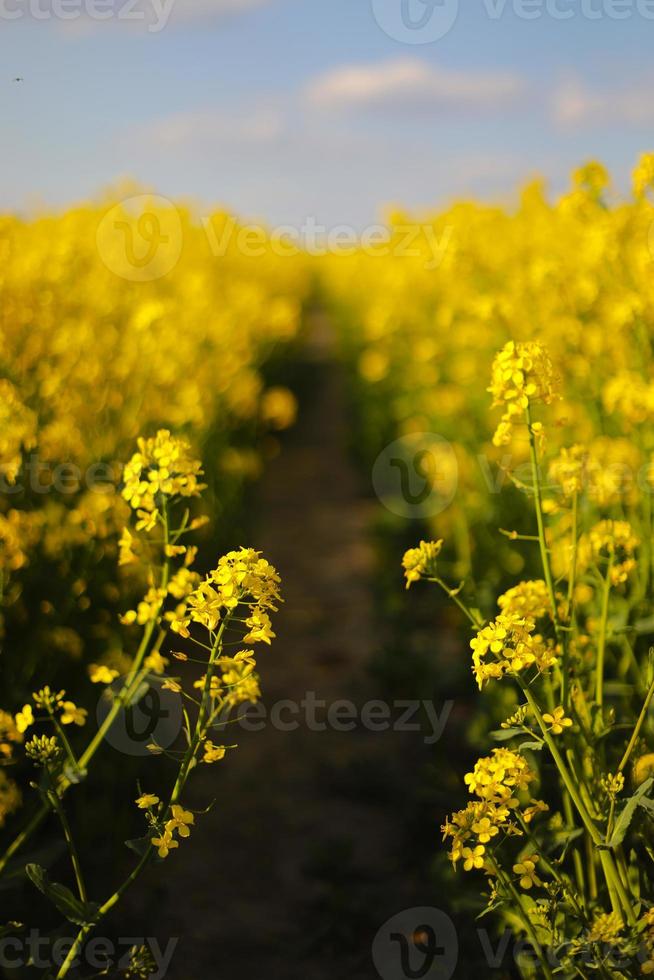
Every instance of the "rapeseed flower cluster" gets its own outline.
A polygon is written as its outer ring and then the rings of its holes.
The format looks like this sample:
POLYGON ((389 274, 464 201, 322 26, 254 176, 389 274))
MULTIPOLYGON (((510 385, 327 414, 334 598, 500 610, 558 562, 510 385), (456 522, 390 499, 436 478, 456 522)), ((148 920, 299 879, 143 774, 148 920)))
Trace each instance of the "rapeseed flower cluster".
POLYGON ((610 578, 613 585, 619 585, 625 582, 636 566, 634 555, 640 543, 629 522, 609 519, 601 521, 579 539, 579 567, 585 570, 594 565, 608 565, 610 578))
MULTIPOLYGON (((202 493, 202 466, 186 439, 161 429, 151 438, 139 438, 137 450, 125 467, 122 494, 129 505, 124 528, 115 530, 120 542, 115 554, 118 567, 128 566, 136 581, 145 581, 145 594, 136 607, 119 616, 127 637, 138 632, 134 655, 91 662, 84 673, 86 685, 101 685, 105 713, 96 732, 79 748, 89 711, 71 699, 64 688, 42 685, 16 713, 0 711, 0 766, 19 764, 21 748, 27 761, 42 771, 39 783, 29 784, 41 794, 41 810, 31 817, 0 860, 0 877, 10 858, 23 848, 49 813, 60 823, 79 894, 75 923, 82 924, 72 950, 57 974, 66 977, 89 931, 96 926, 154 857, 164 861, 190 837, 197 816, 181 802, 189 779, 198 764, 215 765, 234 747, 218 740, 238 704, 257 701, 261 694, 253 645, 270 645, 274 635, 271 617, 281 602, 279 574, 258 550, 239 548, 221 556, 205 578, 192 569, 199 548, 186 540, 206 522, 190 516, 188 502, 202 493), (168 692, 182 701, 184 723, 177 742, 165 748, 157 743, 156 730, 146 748, 155 756, 164 756, 176 772, 166 795, 141 791, 135 802, 148 824, 146 837, 128 843, 141 857, 127 880, 86 920, 81 918, 87 893, 75 832, 66 813, 66 798, 76 785, 90 779, 93 759, 118 717, 145 696, 150 688, 168 692), (172 661, 201 664, 195 683, 171 672, 172 661), (196 649, 196 656, 169 647, 181 637, 196 649)), ((0 827, 21 808, 22 794, 19 786, 0 769, 0 827)), ((45 870, 28 864, 27 873, 41 883, 45 870)), ((51 894, 69 894, 63 885, 51 894)))
POLYGON ((493 437, 494 444, 499 446, 510 444, 512 436, 512 426, 516 421, 524 419, 525 413, 531 405, 539 403, 550 404, 560 391, 548 350, 539 342, 516 343, 510 340, 497 355, 493 363, 491 384, 488 390, 493 394, 493 406, 502 406, 503 410, 502 420, 493 437))
POLYGON ((544 802, 528 798, 529 785, 536 779, 536 775, 522 755, 500 747, 494 750, 491 756, 479 759, 472 772, 466 775, 465 781, 470 793, 478 797, 463 809, 454 813, 442 828, 444 839, 451 838, 450 858, 455 866, 460 860, 465 871, 483 869, 491 876, 497 872, 492 850, 506 837, 521 837, 524 832, 523 827, 530 822, 534 815, 547 809, 544 802))
POLYGON ((545 581, 540 580, 524 581, 506 591, 498 599, 498 605, 503 614, 515 616, 534 621, 552 616, 552 609, 550 595, 545 581))
POLYGON ((191 624, 196 622, 212 632, 217 628, 227 613, 231 614, 240 605, 245 606, 244 619, 246 633, 243 639, 245 643, 263 642, 269 644, 275 635, 272 631, 269 611, 276 611, 281 598, 279 591, 280 578, 273 566, 254 549, 241 548, 222 557, 217 566, 188 597, 184 615, 171 621, 171 629, 182 636, 189 637, 191 624))
MULTIPOLYGON (((352 366, 359 423, 358 441, 371 464, 393 437, 401 436, 419 445, 420 433, 437 433, 449 442, 459 468, 455 499, 426 520, 429 538, 446 540, 457 579, 469 574, 475 549, 469 546, 471 532, 483 526, 518 528, 527 508, 500 491, 513 481, 518 487, 531 481, 525 398, 530 405, 531 432, 542 449, 542 421, 547 418, 548 459, 541 460, 545 507, 563 518, 573 510, 575 494, 605 512, 598 516, 620 518, 607 510, 636 504, 651 477, 654 445, 647 423, 652 417, 654 373, 648 352, 654 323, 651 229, 653 215, 650 182, 654 155, 645 155, 634 172, 634 197, 618 200, 605 168, 593 161, 575 172, 571 190, 554 199, 539 180, 527 186, 512 209, 462 201, 439 214, 390 214, 389 240, 378 247, 324 260, 323 273, 340 327, 342 348, 352 366), (494 362, 490 387, 499 409, 499 419, 490 412, 484 380, 494 362), (411 249, 402 247, 411 233, 411 249), (437 255, 429 245, 440 243, 437 255)), ((492 559, 498 574, 515 577, 520 560, 507 537, 477 563, 477 574, 486 574, 492 559)), ((489 547, 484 536, 476 533, 476 549, 489 547)))
POLYGON ((191 504, 201 485, 201 473, 191 468, 188 444, 204 449, 210 439, 208 480, 226 514, 244 484, 260 471, 266 433, 279 431, 294 423, 296 399, 284 385, 266 383, 266 364, 299 338, 310 281, 309 265, 301 256, 281 257, 265 243, 255 259, 239 248, 240 226, 231 215, 220 211, 202 218, 184 205, 168 206, 126 184, 97 202, 55 213, 2 217, 2 265, 0 275, 0 479, 6 491, 0 494, 0 633, 20 634, 20 642, 7 642, 1 668, 7 692, 15 700, 32 680, 41 649, 48 647, 62 662, 96 658, 120 647, 115 614, 122 592, 141 587, 126 536, 121 542, 121 571, 115 572, 116 533, 125 528, 130 504, 139 512, 143 528, 156 528, 160 491, 181 495, 191 504), (167 270, 153 262, 153 276, 144 276, 129 244, 141 241, 141 211, 166 231, 168 246, 180 246, 178 261, 167 270), (117 493, 123 459, 142 432, 136 455, 124 467, 122 493, 117 493), (71 601, 70 594, 91 567, 95 575, 71 601), (29 604, 35 592, 47 613, 37 618, 29 604), (122 229, 107 243, 101 230, 122 229))
POLYGON ((503 612, 492 622, 480 630, 470 644, 473 651, 473 671, 480 690, 489 679, 498 679, 507 674, 516 674, 533 668, 540 673, 548 670, 558 662, 557 648, 554 642, 543 638, 541 634, 535 633, 535 624, 534 620, 514 612, 508 613, 503 612))
POLYGON ((437 570, 437 560, 443 544, 442 540, 435 542, 421 541, 418 547, 407 551, 403 558, 403 564, 406 581, 406 589, 410 588, 411 584, 418 581, 422 578, 435 575, 437 570))
MULTIPOLYGON (((648 747, 654 686, 651 466, 637 474, 630 468, 651 458, 654 442, 645 430, 635 438, 631 425, 646 418, 644 401, 610 405, 622 414, 622 429, 557 446, 560 429, 552 360, 540 342, 518 367, 519 348, 505 345, 494 362, 491 392, 506 410, 501 425, 525 424, 529 452, 526 463, 510 470, 514 489, 523 494, 511 516, 522 530, 503 530, 502 535, 526 554, 516 566, 534 571, 498 596, 499 614, 486 618, 477 604, 485 605, 464 581, 452 590, 443 577, 425 575, 455 601, 476 633, 471 641, 473 674, 486 695, 486 714, 500 723, 490 736, 502 744, 480 759, 464 781, 475 799, 451 815, 442 828, 454 866, 483 871, 489 880, 488 908, 522 931, 537 954, 538 968, 519 959, 518 967, 525 978, 587 975, 576 970, 577 956, 601 975, 611 960, 601 948, 609 944, 620 958, 619 976, 634 978, 654 972, 654 942, 647 897, 654 883, 647 840, 654 808, 654 758, 648 747), (561 949, 561 966, 555 971, 546 952, 550 945, 561 949), (507 698, 515 704, 510 717, 504 721, 507 698), (531 410, 540 403, 540 419, 536 422, 531 410), (544 798, 530 798, 536 785, 544 798)), ((453 566, 448 542, 438 541, 446 570, 453 566)), ((420 562, 411 556, 404 575, 420 562)), ((499 578, 489 555, 490 570, 499 578)))

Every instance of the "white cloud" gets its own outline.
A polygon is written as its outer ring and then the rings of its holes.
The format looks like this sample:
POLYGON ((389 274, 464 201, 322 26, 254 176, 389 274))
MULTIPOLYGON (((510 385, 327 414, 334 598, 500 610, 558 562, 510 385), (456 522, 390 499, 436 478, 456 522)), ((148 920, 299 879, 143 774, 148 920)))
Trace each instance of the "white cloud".
POLYGON ((645 80, 640 84, 618 90, 606 91, 591 90, 578 79, 570 78, 561 84, 555 93, 552 103, 552 114, 555 121, 564 126, 584 124, 613 124, 622 122, 631 125, 640 125, 654 122, 654 101, 651 96, 652 88, 651 79, 645 80))
POLYGON ((509 71, 461 71, 434 66, 420 59, 408 57, 371 65, 353 65, 331 70, 308 85, 304 95, 313 106, 328 108, 377 108, 430 110, 448 107, 457 108, 489 108, 506 105, 516 101, 524 92, 526 87, 521 77, 509 71))
POLYGON ((276 108, 259 108, 245 109, 238 113, 220 109, 178 113, 148 125, 141 135, 149 142, 161 147, 191 148, 206 147, 216 148, 230 147, 236 150, 250 146, 264 146, 277 142, 284 130, 284 117, 276 108))

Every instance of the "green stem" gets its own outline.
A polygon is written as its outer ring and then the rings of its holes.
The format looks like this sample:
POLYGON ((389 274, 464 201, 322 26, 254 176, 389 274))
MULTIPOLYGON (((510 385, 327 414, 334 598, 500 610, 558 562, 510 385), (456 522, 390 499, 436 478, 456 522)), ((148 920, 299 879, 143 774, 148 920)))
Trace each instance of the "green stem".
MULTIPOLYGON (((214 673, 216 659, 221 649, 222 637, 231 617, 227 616, 221 625, 213 645, 206 676, 201 705, 192 739, 182 762, 168 805, 164 811, 163 822, 167 819, 172 807, 179 799, 186 783, 206 726, 206 719, 210 712, 211 700, 211 679, 214 673)), ((78 934, 69 954, 57 975, 57 980, 62 980, 69 972, 86 938, 102 919, 120 900, 122 896, 136 880, 145 868, 153 853, 153 847, 151 844, 130 876, 100 909, 94 922, 83 927, 78 934)))
POLYGON ((526 418, 529 435, 530 454, 533 482, 533 487, 538 533, 538 538, 544 575, 552 607, 552 615, 556 633, 558 639, 560 631, 556 602, 556 598, 551 569, 548 549, 545 534, 545 528, 542 504, 542 495, 540 482, 538 456, 531 418, 530 407, 526 408, 526 418))
POLYGON ((596 852, 590 835, 587 832, 584 836, 586 846, 588 878, 590 900, 594 902, 597 900, 598 893, 597 886, 596 863, 596 852))
POLYGON ((222 622, 213 645, 207 669, 201 704, 194 732, 182 763, 171 797, 168 809, 179 800, 189 774, 191 766, 197 754, 198 749, 205 731, 207 719, 211 708, 211 684, 214 673, 216 659, 220 651, 223 634, 229 623, 231 617, 227 616, 222 622))
POLYGON ((33 835, 41 825, 49 813, 49 807, 43 804, 36 812, 29 822, 17 836, 8 847, 0 860, 0 876, 11 859, 33 835))
POLYGON ((603 708, 604 690, 604 670, 607 636, 608 618, 611 584, 611 579, 612 559, 608 567, 603 589, 601 614, 596 667, 595 699, 598 706, 603 708))
POLYGON ((521 826, 524 834, 532 843, 535 851, 540 853, 540 863, 558 883, 572 906, 575 913, 583 921, 586 917, 582 908, 578 903, 571 888, 569 880, 565 879, 559 872, 555 864, 551 863, 546 856, 541 853, 541 847, 529 824, 526 823, 519 811, 516 811, 516 815, 521 826))
POLYGON ((557 642, 561 650, 562 660, 560 672, 561 697, 563 708, 569 708, 569 655, 567 635, 561 631, 557 608, 555 591, 548 548, 546 540, 537 446, 532 423, 529 404, 525 411, 529 437, 530 453, 535 509, 537 522, 538 536, 543 572, 550 599, 553 621, 557 642))
POLYGON ((529 686, 521 682, 521 686, 540 729, 567 791, 571 798, 584 825, 595 843, 601 843, 601 838, 587 811, 576 786, 545 722, 529 686))
MULTIPOLYGON (((61 824, 66 842, 69 852, 78 889, 79 896, 82 902, 87 902, 88 897, 83 875, 79 853, 75 844, 70 825, 59 797, 55 785, 53 784, 47 794, 47 798, 53 810, 56 814, 61 824)), ((48 776, 52 782, 49 772, 48 776)))
POLYGON ((88 923, 80 929, 68 954, 56 976, 56 980, 61 980, 68 975, 87 937, 119 901, 124 894, 138 878, 149 862, 152 855, 152 848, 150 845, 139 862, 128 877, 106 902, 101 906, 96 915, 93 923, 88 923))
POLYGON ((459 608, 474 627, 478 629, 483 625, 478 616, 475 616, 460 599, 456 591, 450 589, 448 585, 439 577, 435 577, 429 580, 435 582, 443 589, 446 594, 459 608))
POLYGON ((570 576, 568 582, 568 621, 573 622, 573 613, 574 595, 576 583, 578 541, 578 495, 576 491, 573 496, 572 513, 572 546, 570 576))
POLYGON ((499 879, 508 891, 509 891, 525 927, 527 933, 536 953, 540 959, 543 971, 543 975, 549 980, 553 980, 553 975, 546 955, 538 939, 528 914, 525 908, 520 894, 508 876, 502 870, 495 861, 495 870, 499 879))
MULTIPOLYGON (((131 698, 141 680, 140 672, 149 648, 150 641, 164 605, 165 598, 158 606, 155 614, 146 626, 140 644, 122 688, 99 729, 75 765, 78 771, 85 771, 103 743, 106 735, 121 709, 131 698)), ((4 870, 8 862, 31 838, 48 814, 49 808, 44 804, 37 812, 30 822, 11 843, 0 860, 0 875, 4 870)), ((165 555, 164 545, 164 561, 160 588, 166 589, 169 581, 170 573, 170 561, 165 555)), ((71 785, 71 781, 61 776, 58 793, 61 798, 71 785)), ((168 530, 167 509, 164 505, 164 544, 168 544, 168 530)))
MULTIPOLYGON (((580 896, 585 897, 586 891, 583 864, 578 848, 572 844, 572 854, 576 880, 580 896)), ((571 800, 568 793, 562 793, 564 814, 569 831, 573 831, 576 829, 571 800)))
POLYGON ((642 728, 647 716, 650 705, 654 696, 654 678, 649 688, 639 716, 627 747, 616 772, 621 773, 625 768, 636 744, 642 728))
POLYGON ((521 686, 539 726, 564 784, 594 845, 599 848, 599 854, 613 908, 624 921, 625 916, 632 925, 636 921, 633 909, 620 880, 613 857, 604 846, 604 842, 585 805, 552 736, 543 719, 539 708, 528 686, 521 683, 521 686))
POLYGON ((99 749, 118 714, 131 699, 142 680, 142 665, 147 653, 152 636, 163 606, 163 602, 158 606, 155 616, 147 625, 140 645, 129 673, 119 694, 115 697, 111 708, 91 742, 78 761, 80 769, 85 770, 99 749))
MULTIPOLYGON (((570 571, 568 583, 567 608, 567 614, 568 624, 574 624, 575 619, 574 600, 574 595, 576 583, 577 556, 578 544, 578 496, 576 491, 573 496, 572 517, 572 550, 570 562, 570 571)), ((564 643, 564 649, 562 677, 562 705, 567 712, 570 707, 570 671, 569 642, 567 634, 564 643)))
POLYGON ((73 772, 77 772, 79 768, 78 762, 75 756, 69 741, 62 726, 57 718, 51 708, 49 708, 48 712, 58 735, 64 747, 64 749, 71 765, 73 772))
POLYGON ((627 636, 623 634, 620 638, 620 642, 624 653, 624 662, 626 665, 625 674, 630 668, 634 676, 635 683, 639 693, 646 694, 647 687, 641 671, 640 665, 636 657, 631 644, 627 636))

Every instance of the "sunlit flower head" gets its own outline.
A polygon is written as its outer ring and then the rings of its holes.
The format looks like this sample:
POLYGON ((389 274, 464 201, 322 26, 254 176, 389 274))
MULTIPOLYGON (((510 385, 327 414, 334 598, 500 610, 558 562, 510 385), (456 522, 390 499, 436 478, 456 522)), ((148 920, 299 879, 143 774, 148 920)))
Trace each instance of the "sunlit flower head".
POLYGON ((402 560, 407 590, 413 582, 418 582, 421 578, 435 575, 437 570, 437 560, 442 548, 443 540, 436 541, 421 541, 418 547, 406 551, 402 560))
POLYGON ((523 343, 509 341, 495 357, 492 368, 492 380, 488 390, 493 396, 493 406, 503 406, 502 420, 493 440, 498 445, 507 444, 510 440, 512 423, 525 418, 525 414, 532 404, 540 403, 549 404, 559 396, 560 384, 555 372, 548 350, 543 344, 534 341, 523 343))

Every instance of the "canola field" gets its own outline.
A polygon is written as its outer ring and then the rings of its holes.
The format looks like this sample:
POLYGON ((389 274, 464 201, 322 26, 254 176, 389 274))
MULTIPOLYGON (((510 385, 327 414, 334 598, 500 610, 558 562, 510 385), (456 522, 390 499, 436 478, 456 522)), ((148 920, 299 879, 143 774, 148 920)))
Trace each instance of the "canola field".
MULTIPOLYGON (((389 534, 416 539, 395 564, 397 591, 432 588, 452 603, 486 733, 486 752, 459 781, 469 801, 434 829, 433 850, 449 854, 452 880, 500 930, 506 925, 530 945, 517 967, 523 977, 635 977, 654 972, 652 699, 654 695, 653 523, 654 459, 654 155, 638 161, 629 198, 617 195, 602 164, 591 162, 573 173, 571 189, 554 201, 539 182, 525 187, 513 208, 463 201, 436 215, 393 215, 388 241, 345 255, 283 255, 267 241, 255 256, 242 252, 227 213, 202 219, 181 202, 172 214, 155 199, 142 204, 152 226, 117 198, 37 218, 0 218, 0 615, 2 698, 0 706, 0 883, 29 880, 76 936, 55 977, 75 976, 76 957, 150 866, 176 860, 191 846, 196 822, 211 819, 186 807, 187 784, 199 766, 227 766, 233 749, 215 734, 240 706, 262 698, 256 652, 272 644, 284 582, 254 541, 238 548, 227 532, 281 432, 294 424, 297 406, 291 384, 280 382, 307 342, 307 312, 317 303, 330 317, 354 409, 357 458, 373 491, 375 460, 399 440, 405 467, 414 466, 436 504, 389 518, 389 534), (176 696, 182 704, 179 740, 146 747, 162 764, 160 781, 122 803, 133 811, 133 869, 101 896, 88 883, 68 800, 93 784, 112 725, 152 691, 176 696), (53 869, 37 849, 47 824, 63 845, 53 869), (153 254, 138 261, 118 245, 137 238, 152 236, 153 254), (154 231, 170 248, 157 265, 154 231), (94 711, 99 697, 107 706, 99 722, 94 711), (218 258, 209 244, 227 242, 218 258)), ((134 948, 130 976, 148 976, 148 950, 134 948)), ((2 936, 18 930, 10 909, 2 936)))

